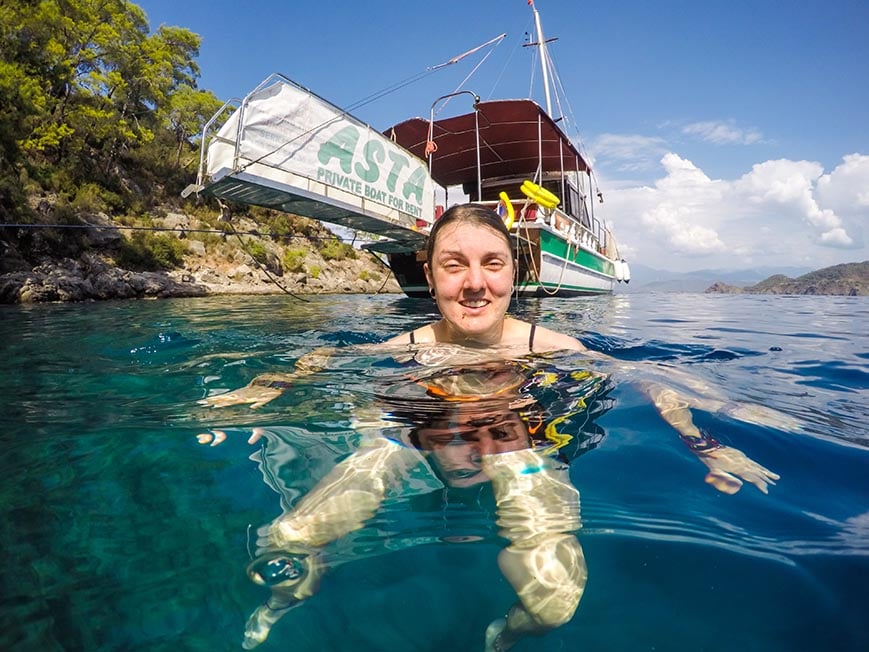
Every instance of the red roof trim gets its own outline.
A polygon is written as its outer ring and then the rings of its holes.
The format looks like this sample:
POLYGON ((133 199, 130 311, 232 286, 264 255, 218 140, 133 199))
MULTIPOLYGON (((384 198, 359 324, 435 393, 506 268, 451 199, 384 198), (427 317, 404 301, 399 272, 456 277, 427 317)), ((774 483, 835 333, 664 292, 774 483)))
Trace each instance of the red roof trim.
MULTIPOLYGON (((482 102, 477 105, 480 129, 481 175, 482 179, 513 176, 531 177, 536 173, 539 153, 538 136, 538 118, 542 137, 543 172, 561 172, 563 163, 564 171, 587 171, 589 166, 555 122, 531 99, 482 102)), ((471 113, 435 121, 433 138, 438 150, 432 156, 431 171, 433 178, 444 187, 477 182, 475 122, 475 112, 471 113)), ((418 157, 427 160, 425 153, 429 125, 428 121, 421 118, 414 118, 398 124, 384 133, 418 157)))

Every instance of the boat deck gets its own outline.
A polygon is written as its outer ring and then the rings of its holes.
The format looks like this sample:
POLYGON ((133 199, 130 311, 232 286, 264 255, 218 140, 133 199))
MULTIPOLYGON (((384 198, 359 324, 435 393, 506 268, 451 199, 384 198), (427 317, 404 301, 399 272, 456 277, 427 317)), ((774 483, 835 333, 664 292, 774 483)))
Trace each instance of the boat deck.
POLYGON ((327 222, 346 228, 365 232, 388 238, 389 242, 375 243, 371 248, 384 251, 416 251, 424 247, 426 235, 416 230, 415 222, 411 222, 406 215, 387 216, 382 214, 382 206, 366 207, 364 199, 330 189, 309 187, 314 183, 307 179, 302 182, 306 187, 284 183, 247 169, 242 172, 228 173, 202 188, 202 194, 242 204, 264 207, 327 222))

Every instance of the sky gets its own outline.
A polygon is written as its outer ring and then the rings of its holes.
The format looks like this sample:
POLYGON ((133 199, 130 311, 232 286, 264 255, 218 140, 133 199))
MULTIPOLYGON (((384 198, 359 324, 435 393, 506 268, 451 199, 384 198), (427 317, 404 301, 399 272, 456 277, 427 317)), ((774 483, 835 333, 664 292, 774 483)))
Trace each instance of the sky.
MULTIPOLYGON (((793 266, 813 269, 869 259, 869 3, 865 0, 628 0, 592 3, 575 0, 536 0, 546 37, 564 92, 561 106, 570 123, 570 134, 589 157, 606 201, 594 208, 615 233, 620 252, 629 262, 669 271, 793 266)), ((316 2, 199 0, 140 0, 153 31, 163 24, 185 27, 201 36, 199 85, 224 100, 244 96, 271 73, 280 72, 381 131, 409 117, 428 117, 434 99, 462 87, 488 99, 532 97, 543 105, 539 66, 531 48, 522 47, 534 23, 527 0, 442 0, 436 3, 376 0, 316 2), (426 75, 428 69, 504 33, 508 36, 495 46, 426 75), (365 99, 395 85, 399 89, 371 103, 365 99)), ((470 111, 456 99, 439 117, 470 111)))

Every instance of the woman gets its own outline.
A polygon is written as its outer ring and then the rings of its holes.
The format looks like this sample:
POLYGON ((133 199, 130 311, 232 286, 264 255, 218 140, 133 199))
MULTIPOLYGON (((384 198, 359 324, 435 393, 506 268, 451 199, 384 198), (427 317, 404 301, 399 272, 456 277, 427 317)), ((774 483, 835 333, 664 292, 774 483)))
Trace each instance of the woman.
MULTIPOLYGON (((439 321, 387 340, 386 345, 429 344, 459 345, 477 352, 458 350, 449 346, 415 348, 417 362, 428 365, 461 361, 465 359, 506 358, 559 350, 587 351, 584 345, 575 338, 515 319, 506 315, 512 293, 515 267, 509 233, 498 214, 482 205, 464 204, 449 208, 435 223, 427 242, 427 261, 424 268, 430 291, 443 318, 439 321)), ((257 377, 246 387, 202 400, 203 404, 218 407, 247 403, 255 409, 273 400, 297 378, 323 369, 328 361, 329 349, 318 349, 300 359, 293 374, 264 374, 257 377)))
MULTIPOLYGON (((442 319, 393 338, 386 343, 410 352, 420 365, 437 366, 511 360, 534 353, 587 350, 576 338, 507 316, 516 268, 508 230, 495 212, 479 204, 454 205, 434 224, 428 240, 425 274, 442 319)), ((579 495, 562 474, 538 471, 546 468, 545 460, 531 448, 506 451, 497 447, 480 448, 485 438, 476 437, 473 452, 479 459, 479 469, 493 484, 500 518, 511 525, 501 530, 511 544, 499 555, 499 565, 520 598, 505 618, 494 621, 486 632, 486 650, 506 650, 527 634, 540 634, 570 620, 585 589, 586 569, 581 547, 569 527, 551 529, 547 509, 558 513, 579 527, 579 495)), ((253 647, 264 641, 272 625, 291 608, 314 593, 322 571, 316 551, 359 527, 379 509, 387 486, 384 479, 396 470, 418 463, 419 451, 382 436, 376 436, 336 467, 289 512, 264 529, 261 544, 267 553, 249 566, 252 581, 270 586, 273 596, 250 617, 244 647, 253 647)), ((725 493, 735 493, 746 479, 762 490, 779 477, 732 448, 724 446, 695 428, 689 407, 727 408, 726 402, 689 398, 658 384, 645 384, 645 388, 664 419, 676 429, 682 439, 710 469, 706 481, 725 493)), ((326 366, 323 352, 316 352, 300 359, 295 375, 261 375, 243 389, 206 399, 204 404, 218 406, 248 403, 257 408, 278 396, 297 376, 314 372, 326 366)), ((479 397, 491 391, 510 406, 514 384, 477 389, 479 397)), ((468 390, 442 389, 445 400, 463 400, 468 390)), ((202 443, 218 444, 226 435, 218 431, 199 437, 202 443)), ((731 415, 760 422, 765 415, 756 410, 750 414, 731 411, 731 415)), ((443 463, 450 461, 432 445, 428 452, 443 463)), ((474 417, 483 425, 488 417, 474 417)))
POLYGON ((398 336, 387 342, 393 344, 442 342, 472 347, 484 347, 512 355, 519 355, 559 350, 587 350, 577 339, 506 316, 512 295, 515 267, 509 233, 499 216, 488 208, 473 204, 456 206, 445 212, 432 228, 427 245, 427 262, 423 265, 430 291, 443 318, 432 324, 398 336))

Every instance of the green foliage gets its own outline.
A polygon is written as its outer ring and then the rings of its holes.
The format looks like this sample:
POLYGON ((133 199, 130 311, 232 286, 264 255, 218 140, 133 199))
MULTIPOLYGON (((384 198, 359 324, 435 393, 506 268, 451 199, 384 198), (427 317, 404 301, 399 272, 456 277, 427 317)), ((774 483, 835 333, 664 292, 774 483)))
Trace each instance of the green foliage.
POLYGON ((249 239, 245 243, 245 250, 254 260, 260 264, 265 264, 267 259, 267 250, 261 241, 249 239))
POLYGON ((211 92, 198 90, 189 85, 181 85, 168 99, 167 110, 165 120, 168 127, 175 136, 177 147, 175 165, 180 166, 185 144, 189 142, 197 142, 204 123, 219 110, 222 104, 211 92))
POLYGON ((7 166, 0 164, 0 220, 6 223, 31 223, 32 219, 20 182, 16 177, 13 172, 8 170, 7 166))
MULTIPOLYGON (((108 206, 140 207, 157 184, 173 194, 189 182, 189 173, 180 168, 185 151, 195 160, 197 133, 222 103, 210 92, 196 88, 200 37, 185 28, 161 26, 152 33, 143 9, 125 0, 74 0, 33 2, 17 1, 0 3, 0 130, 0 160, 29 168, 31 183, 42 182, 44 188, 77 196, 79 185, 95 182, 114 195, 113 199, 101 194, 108 206)), ((4 173, 7 182, 14 177, 4 173)))
POLYGON ((54 223, 64 225, 74 225, 82 223, 78 216, 78 211, 67 198, 62 197, 54 204, 52 211, 52 218, 54 223))
POLYGON ((268 217, 266 221, 267 230, 272 237, 282 240, 287 240, 293 237, 296 232, 292 216, 283 213, 268 217))
POLYGON ((106 203, 102 197, 102 189, 94 183, 88 183, 78 188, 70 206, 78 212, 95 213, 105 211, 106 207, 106 203))
POLYGON ((282 267, 285 272, 296 273, 304 271, 305 267, 304 261, 307 254, 306 250, 302 248, 288 248, 285 251, 281 261, 282 267))
POLYGON ((188 237, 193 240, 197 240, 201 242, 205 245, 207 251, 213 251, 224 242, 223 237, 215 233, 207 232, 193 232, 188 235, 188 237))
POLYGON ((358 275, 358 279, 364 281, 373 280, 378 283, 381 279, 380 275, 375 272, 372 272, 366 269, 362 269, 358 275))
POLYGON ((155 271, 175 268, 182 264, 186 249, 185 244, 173 236, 144 231, 136 231, 115 255, 115 262, 122 268, 139 271, 155 271))
POLYGON ((313 266, 312 266, 309 272, 310 276, 315 279, 319 278, 319 277, 321 270, 319 266, 315 265, 313 266))
POLYGON ((215 206, 207 202, 187 201, 183 207, 186 213, 199 220, 210 228, 217 228, 220 214, 219 209, 215 206))
POLYGON ((324 260, 334 260, 357 259, 357 252, 351 245, 344 243, 336 239, 321 240, 320 243, 319 251, 324 260))

